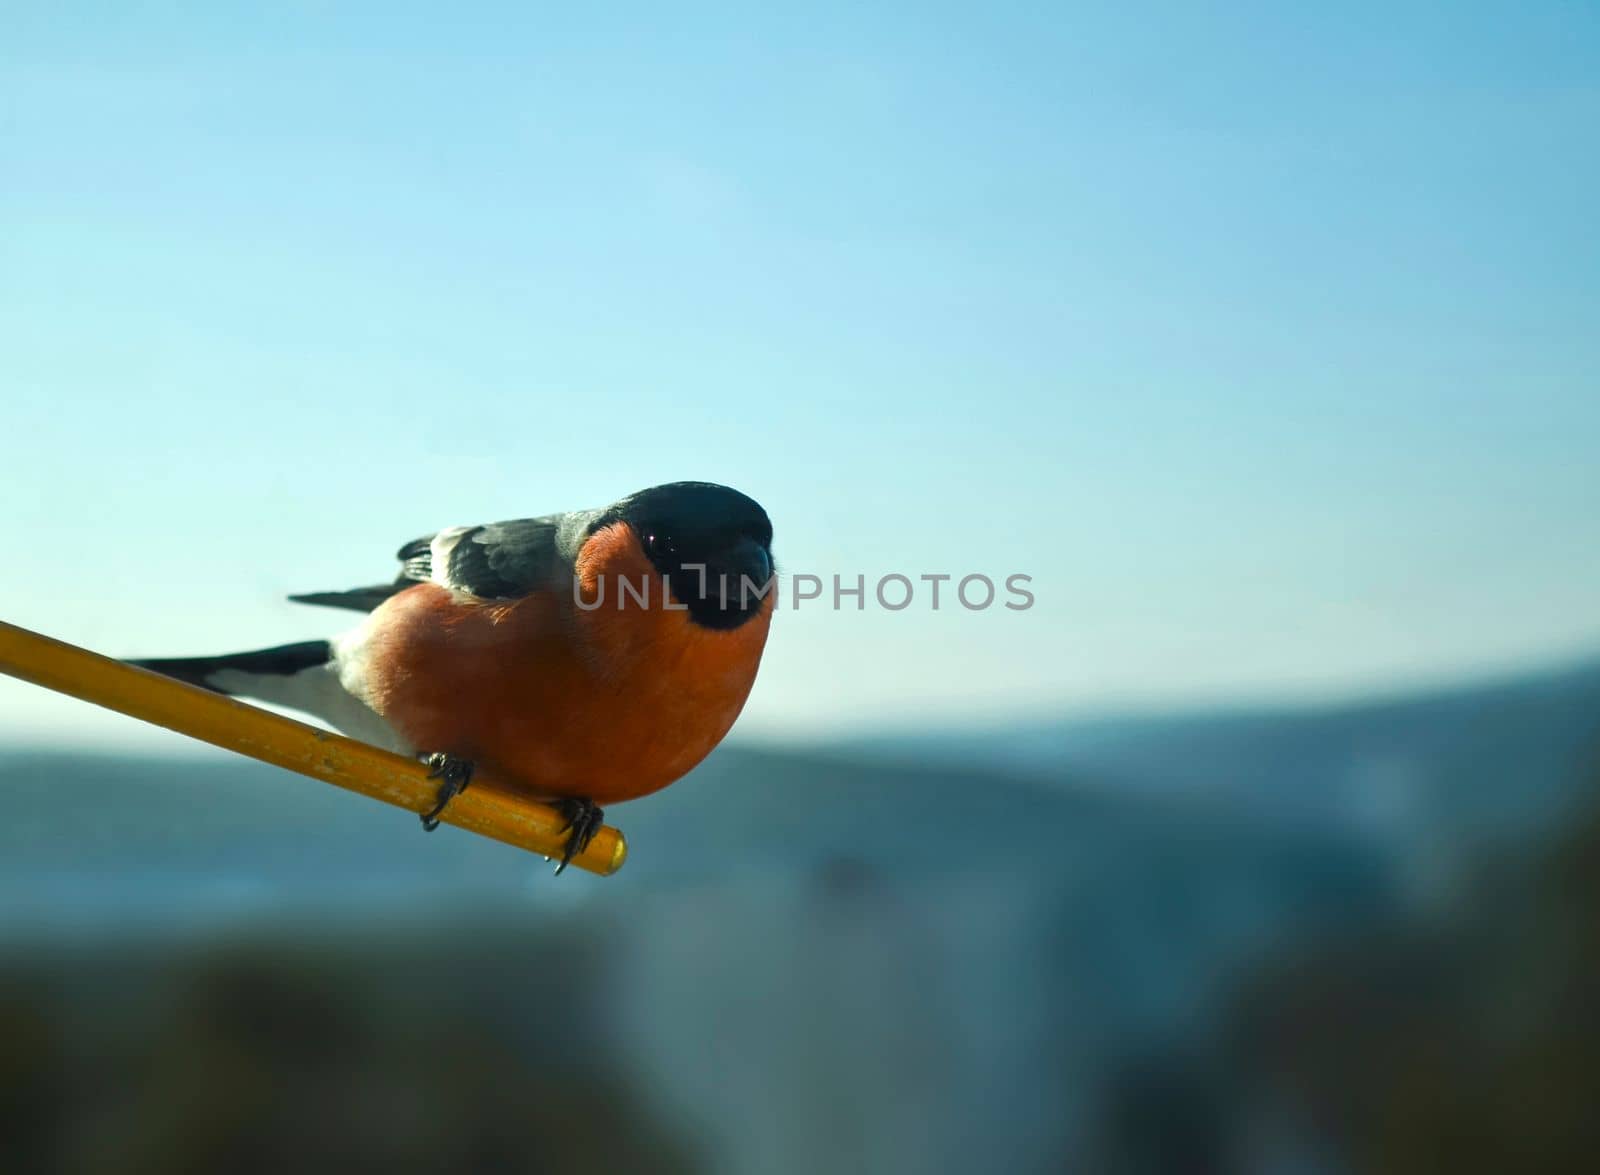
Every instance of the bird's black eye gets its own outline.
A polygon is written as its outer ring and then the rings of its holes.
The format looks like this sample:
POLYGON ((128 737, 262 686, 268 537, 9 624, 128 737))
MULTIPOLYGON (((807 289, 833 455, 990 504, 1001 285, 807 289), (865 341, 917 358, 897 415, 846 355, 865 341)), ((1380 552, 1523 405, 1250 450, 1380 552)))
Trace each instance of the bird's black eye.
POLYGON ((676 545, 671 536, 653 531, 647 535, 645 541, 646 548, 652 552, 671 553, 676 552, 676 545))

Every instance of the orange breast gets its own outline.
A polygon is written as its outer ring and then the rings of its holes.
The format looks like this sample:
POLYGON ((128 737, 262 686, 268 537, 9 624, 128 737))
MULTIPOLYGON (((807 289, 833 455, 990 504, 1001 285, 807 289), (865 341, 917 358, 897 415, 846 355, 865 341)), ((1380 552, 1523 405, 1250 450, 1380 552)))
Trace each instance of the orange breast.
POLYGON ((368 701, 420 751, 446 751, 463 756, 536 794, 584 796, 602 804, 640 797, 667 786, 699 763, 732 727, 753 685, 770 624, 773 596, 743 626, 728 632, 695 626, 684 611, 664 606, 664 585, 625 526, 619 524, 590 538, 576 568, 585 599, 592 602, 604 580, 604 601, 591 612, 579 608, 569 587, 503 603, 464 601, 440 585, 422 584, 392 597, 374 613, 369 646, 368 701), (619 575, 637 587, 650 581, 648 607, 629 596, 617 607, 619 575))

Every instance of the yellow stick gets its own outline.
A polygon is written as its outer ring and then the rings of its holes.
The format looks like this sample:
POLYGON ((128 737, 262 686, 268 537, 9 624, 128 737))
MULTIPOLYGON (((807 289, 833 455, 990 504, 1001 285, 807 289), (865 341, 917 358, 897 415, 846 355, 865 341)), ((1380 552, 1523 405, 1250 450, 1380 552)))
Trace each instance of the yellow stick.
MULTIPOLYGON (((438 784, 418 762, 94 653, 0 621, 0 672, 420 814, 434 806, 438 784)), ((481 774, 449 804, 440 818, 446 822, 548 857, 560 857, 564 845, 563 816, 551 806, 523 798, 481 774)), ((624 864, 627 843, 620 832, 608 826, 601 829, 571 864, 600 875, 611 875, 624 864)))

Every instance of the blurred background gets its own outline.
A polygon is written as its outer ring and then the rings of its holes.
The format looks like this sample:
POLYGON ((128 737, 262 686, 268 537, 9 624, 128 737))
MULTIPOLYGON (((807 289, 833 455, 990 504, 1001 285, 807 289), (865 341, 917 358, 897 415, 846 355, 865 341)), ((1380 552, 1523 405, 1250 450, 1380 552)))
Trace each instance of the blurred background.
POLYGON ((449 827, 424 840, 412 817, 8 680, 0 690, 0 1155, 17 1171, 454 1169, 710 1172, 1582 1170, 1600 1138, 1587 1096, 1600 1079, 1600 234, 1600 10, 1519 4, 826 6, 822 8, 458 5, 8 4, 0 15, 0 491, 7 540, 0 617, 118 656, 204 654, 332 635, 343 619, 282 597, 373 582, 401 542, 443 526, 590 506, 678 477, 729 482, 769 508, 784 575, 1032 575, 1031 610, 786 605, 746 713, 725 748, 668 792, 609 812, 633 850, 616 878, 578 877, 449 827))

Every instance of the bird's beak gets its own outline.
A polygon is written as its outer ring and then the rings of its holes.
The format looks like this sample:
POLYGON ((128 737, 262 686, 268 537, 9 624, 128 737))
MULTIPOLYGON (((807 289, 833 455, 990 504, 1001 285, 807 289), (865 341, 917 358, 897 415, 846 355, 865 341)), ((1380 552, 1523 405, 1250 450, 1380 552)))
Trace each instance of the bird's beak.
POLYGON ((772 577, 772 563, 770 553, 765 545, 745 537, 731 548, 726 555, 726 569, 731 583, 739 583, 741 577, 745 577, 757 588, 765 587, 772 577))

